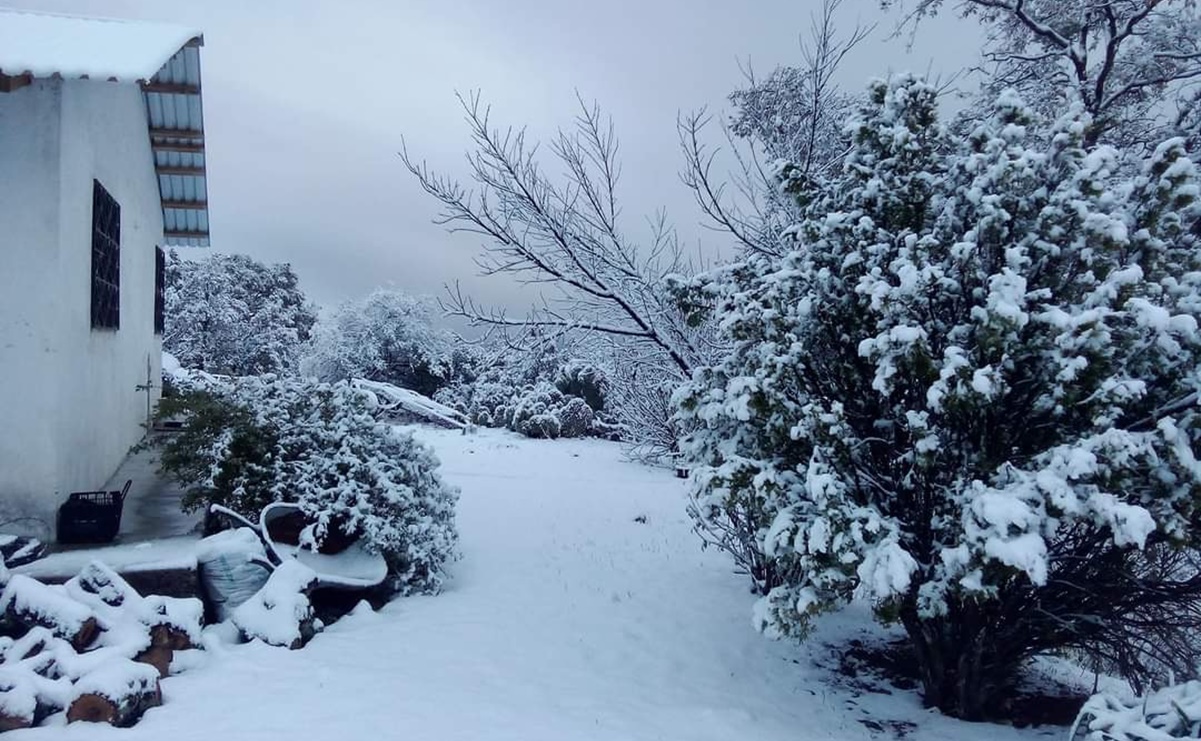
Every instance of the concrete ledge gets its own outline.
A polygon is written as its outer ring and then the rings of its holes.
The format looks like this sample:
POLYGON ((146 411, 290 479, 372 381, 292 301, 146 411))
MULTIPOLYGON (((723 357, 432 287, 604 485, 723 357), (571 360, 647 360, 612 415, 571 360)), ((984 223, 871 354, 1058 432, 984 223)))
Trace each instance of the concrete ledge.
POLYGON ((63 550, 31 563, 12 569, 13 573, 20 573, 47 583, 62 583, 75 576, 91 561, 101 561, 121 575, 143 594, 157 593, 172 596, 199 596, 197 570, 196 547, 200 539, 194 535, 133 544, 63 550))

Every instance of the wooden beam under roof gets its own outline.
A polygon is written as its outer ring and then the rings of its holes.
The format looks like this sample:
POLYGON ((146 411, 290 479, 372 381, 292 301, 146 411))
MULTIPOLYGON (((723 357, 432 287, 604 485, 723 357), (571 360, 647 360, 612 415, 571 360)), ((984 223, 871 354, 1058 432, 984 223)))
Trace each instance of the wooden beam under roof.
POLYGON ((149 133, 152 138, 188 139, 202 142, 204 138, 204 132, 201 130, 179 129, 150 128, 149 133))
POLYGON ((185 94, 192 95, 196 95, 200 94, 201 90, 200 86, 184 83, 171 83, 150 81, 141 83, 141 87, 144 92, 153 93, 185 94))
POLYGON ((187 175, 204 176, 206 172, 204 167, 161 165, 155 167, 157 175, 187 175))
POLYGON ((0 93, 5 93, 12 92, 20 88, 31 84, 33 78, 31 72, 26 72, 21 74, 11 75, 0 73, 0 93))
POLYGON ((156 151, 167 152, 178 152, 204 154, 205 150, 204 144, 188 143, 156 142, 152 141, 152 149, 156 151))

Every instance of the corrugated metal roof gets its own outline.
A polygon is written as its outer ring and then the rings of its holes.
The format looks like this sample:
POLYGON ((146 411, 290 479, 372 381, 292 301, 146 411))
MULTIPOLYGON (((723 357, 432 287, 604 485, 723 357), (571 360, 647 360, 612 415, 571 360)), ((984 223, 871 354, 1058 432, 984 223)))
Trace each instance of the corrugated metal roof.
POLYGON ((197 40, 181 48, 143 88, 146 100, 149 128, 163 206, 164 238, 166 244, 174 246, 209 246, 209 230, 199 49, 201 41, 197 40))
POLYGON ((165 245, 179 246, 209 246, 205 150, 199 50, 204 41, 199 33, 181 26, 137 21, 91 18, 0 9, 0 93, 16 90, 38 77, 87 78, 121 84, 140 83, 145 99, 148 128, 162 200, 165 245))
POLYGON ((41 78, 56 75, 68 78, 88 77, 93 79, 135 82, 147 79, 173 54, 191 39, 201 36, 198 31, 174 24, 128 20, 93 18, 0 8, 0 73, 11 76, 28 75, 41 78))

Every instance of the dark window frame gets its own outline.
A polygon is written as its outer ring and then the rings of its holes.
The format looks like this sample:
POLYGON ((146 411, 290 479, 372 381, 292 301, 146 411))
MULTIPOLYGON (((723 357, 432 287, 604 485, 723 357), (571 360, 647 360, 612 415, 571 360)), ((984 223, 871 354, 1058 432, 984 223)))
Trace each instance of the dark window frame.
POLYGON ((91 326, 93 330, 118 330, 120 326, 120 205, 98 180, 93 180, 91 287, 91 326))
POLYGON ((165 325, 165 254, 162 248, 155 246, 155 283, 154 306, 154 334, 161 337, 164 333, 165 325))

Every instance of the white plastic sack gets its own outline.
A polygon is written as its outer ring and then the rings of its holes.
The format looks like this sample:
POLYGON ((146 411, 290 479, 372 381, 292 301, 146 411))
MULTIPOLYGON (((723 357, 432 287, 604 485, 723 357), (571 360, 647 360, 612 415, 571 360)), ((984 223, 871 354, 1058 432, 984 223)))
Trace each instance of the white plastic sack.
POLYGON ((202 540, 197 551, 197 558, 200 578, 206 602, 212 609, 217 621, 222 622, 230 618, 234 609, 244 603, 260 590, 267 581, 272 571, 261 542, 256 534, 247 527, 222 532, 202 540))

